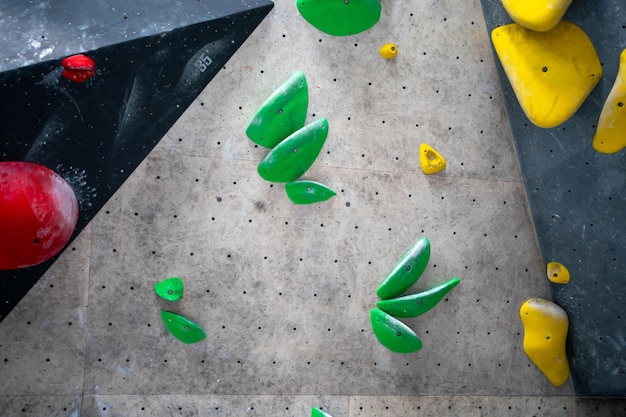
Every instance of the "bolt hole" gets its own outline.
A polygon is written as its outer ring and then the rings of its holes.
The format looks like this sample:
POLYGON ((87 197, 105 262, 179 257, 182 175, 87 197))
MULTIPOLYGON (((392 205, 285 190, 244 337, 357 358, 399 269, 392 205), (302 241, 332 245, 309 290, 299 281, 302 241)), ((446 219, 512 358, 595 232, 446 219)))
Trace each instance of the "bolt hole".
POLYGON ((548 72, 548 67, 543 66, 545 67, 542 68, 542 72, 548 72))
POLYGON ((620 107, 623 107, 624 103, 623 105, 623 102, 619 102, 616 104, 620 107))

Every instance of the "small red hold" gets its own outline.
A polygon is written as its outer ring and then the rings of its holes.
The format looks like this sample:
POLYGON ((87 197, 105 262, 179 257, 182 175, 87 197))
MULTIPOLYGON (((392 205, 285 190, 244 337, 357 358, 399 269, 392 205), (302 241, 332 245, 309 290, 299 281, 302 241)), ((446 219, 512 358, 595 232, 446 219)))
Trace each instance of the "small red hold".
POLYGON ((95 61, 91 58, 82 54, 77 54, 63 59, 61 63, 64 68, 62 75, 69 80, 76 82, 81 83, 92 77, 95 73, 95 61))

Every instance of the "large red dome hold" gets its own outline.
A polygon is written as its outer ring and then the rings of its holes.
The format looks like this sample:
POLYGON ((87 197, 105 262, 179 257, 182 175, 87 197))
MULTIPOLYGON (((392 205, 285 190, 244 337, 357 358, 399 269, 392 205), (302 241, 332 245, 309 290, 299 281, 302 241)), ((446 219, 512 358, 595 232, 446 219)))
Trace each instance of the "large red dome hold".
POLYGON ((41 263, 57 255, 67 244, 77 223, 79 211, 77 199, 70 185, 60 176, 53 171, 43 166, 27 162, 0 162, 0 270, 9 270, 23 268, 41 263))

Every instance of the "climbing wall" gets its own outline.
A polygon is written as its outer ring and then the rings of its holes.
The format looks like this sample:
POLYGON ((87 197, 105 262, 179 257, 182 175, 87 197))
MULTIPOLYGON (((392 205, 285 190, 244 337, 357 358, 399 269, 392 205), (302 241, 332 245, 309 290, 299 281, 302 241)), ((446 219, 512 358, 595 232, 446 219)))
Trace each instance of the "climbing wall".
POLYGON ((622 416, 625 403, 577 400, 571 382, 555 388, 523 353, 519 308, 527 298, 550 294, 479 0, 402 1, 385 3, 379 24, 361 34, 339 39, 319 32, 300 17, 293 1, 280 1, 74 241, 0 325, 0 411, 9 416, 306 416, 315 405, 334 417, 463 416, 578 417, 582 415, 622 416), (331 186, 338 194, 325 202, 305 207, 291 204, 282 185, 263 180, 255 170, 268 151, 247 139, 245 129, 262 102, 296 70, 305 72, 309 85, 308 122, 327 117, 330 133, 319 157, 304 177, 331 186), (421 351, 399 356, 380 345, 371 332, 369 311, 377 303, 376 288, 406 250, 422 235, 431 240, 431 258, 425 273, 410 291, 421 291, 456 276, 462 280, 434 309, 406 322, 424 342, 421 351), (171 337, 160 320, 161 310, 181 314, 202 326, 208 338, 188 346, 171 337), (446 170, 427 177, 420 169, 419 144, 428 143, 448 160, 446 170), (175 275, 184 279, 185 295, 173 304, 155 295, 154 283, 175 275), (398 56, 387 62, 377 52, 387 41, 398 44, 398 56))
MULTIPOLYGON (((188 106, 250 34, 272 7, 269 1, 255 2, 254 7, 246 3, 214 1, 175 9, 172 13, 162 14, 169 2, 151 3, 102 2, 87 8, 74 8, 69 0, 50 7, 39 5, 25 6, 19 1, 4 3, 2 13, 8 32, 0 56, 0 161, 28 161, 48 167, 61 175, 72 187, 78 199, 80 214, 74 237, 81 231, 151 150, 188 106), (83 52, 95 61, 96 69, 92 78, 80 83, 64 78, 61 58, 83 52)), ((0 322, 54 262, 55 258, 28 268, 0 271, 0 322)))
MULTIPOLYGON (((616 154, 600 154, 593 149, 592 142, 601 110, 616 78, 620 54, 626 46, 626 12, 619 1, 574 1, 563 18, 580 26, 592 40, 602 64, 602 79, 575 115, 558 127, 545 129, 534 126, 523 113, 496 57, 503 93, 543 260, 560 262, 570 270, 572 280, 566 285, 550 283, 553 300, 565 309, 571 319, 567 347, 576 394, 583 396, 626 396, 626 302, 626 282, 623 277, 626 266, 626 206, 623 199, 626 194, 626 155, 623 151, 616 154)), ((512 21, 499 1, 482 0, 488 30, 512 21)))

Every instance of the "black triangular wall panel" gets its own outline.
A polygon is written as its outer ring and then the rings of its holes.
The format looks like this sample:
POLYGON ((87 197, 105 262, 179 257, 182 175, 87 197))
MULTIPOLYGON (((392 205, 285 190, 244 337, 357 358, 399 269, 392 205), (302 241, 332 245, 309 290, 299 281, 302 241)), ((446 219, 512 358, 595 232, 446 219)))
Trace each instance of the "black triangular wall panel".
MULTIPOLYGON (((74 189, 80 205, 80 216, 72 239, 82 230, 142 161, 181 115, 271 10, 273 3, 267 0, 250 3, 242 0, 196 2, 202 6, 171 7, 159 2, 139 2, 142 12, 126 13, 122 11, 126 6, 122 1, 116 15, 123 20, 131 20, 139 13, 152 34, 131 39, 127 32, 143 35, 148 31, 127 26, 125 34, 110 36, 84 35, 97 38, 98 49, 85 51, 74 45, 57 48, 69 52, 55 59, 15 68, 15 62, 33 62, 17 50, 13 50, 16 60, 7 59, 7 49, 0 57, 0 101, 0 160, 30 161, 51 168, 67 180, 74 189), (62 76, 61 57, 83 52, 96 61, 96 75, 83 83, 72 82, 62 76), (156 32, 153 27, 166 27, 166 31, 156 32), (162 23, 169 16, 175 23, 162 23)), ((53 263, 55 258, 39 265, 14 271, 0 271, 0 322, 8 314, 53 263)), ((60 19, 56 5, 43 20, 60 19)), ((58 8, 62 10, 71 2, 63 1, 58 8)), ((31 40, 40 37, 35 27, 31 40)), ((108 0, 107 10, 115 6, 108 0)), ((59 20, 55 28, 64 27, 59 20)), ((106 28, 106 21, 97 26, 106 28)))

